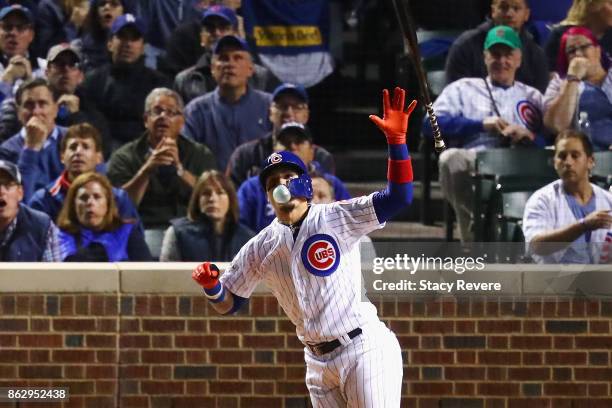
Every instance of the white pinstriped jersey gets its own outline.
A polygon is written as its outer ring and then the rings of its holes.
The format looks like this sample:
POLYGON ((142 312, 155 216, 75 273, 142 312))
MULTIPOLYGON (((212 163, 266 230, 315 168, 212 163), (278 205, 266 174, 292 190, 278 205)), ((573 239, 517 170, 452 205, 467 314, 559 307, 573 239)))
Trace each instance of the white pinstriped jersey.
MULTIPOLYGON (((438 116, 462 117, 473 120, 481 121, 487 117, 496 115, 493 105, 483 78, 462 78, 447 85, 434 103, 434 109, 438 116)), ((512 86, 505 88, 493 85, 487 76, 487 82, 496 105, 502 118, 511 124, 521 125, 535 132, 540 129, 543 109, 543 96, 538 90, 516 80, 512 86)), ((493 141, 497 142, 501 139, 496 135, 491 135, 487 132, 483 132, 474 139, 482 141, 482 143, 474 143, 475 147, 480 144, 488 145, 493 141)))
MULTIPOLYGON (((579 221, 572 211, 566 199, 561 180, 556 180, 535 192, 526 203, 522 226, 525 240, 528 244, 536 235, 576 223, 579 221)), ((585 257, 584 248, 585 242, 583 238, 579 238, 574 247, 570 246, 565 249, 546 256, 532 255, 536 261, 544 263, 559 263, 564 256, 568 263, 573 259, 577 262, 585 257), (567 253, 574 250, 575 254, 567 253)), ((612 194, 591 183, 595 200, 595 211, 604 210, 612 210, 612 194)), ((605 242, 606 235, 609 230, 598 229, 591 232, 590 242, 600 244, 605 242)), ((591 245, 589 248, 593 262, 598 263, 601 245, 591 245)))
POLYGON ((276 297, 286 314, 295 325, 300 341, 318 343, 335 339, 358 327, 377 319, 375 307, 370 303, 361 301, 361 274, 359 241, 362 236, 385 225, 378 222, 371 195, 329 204, 313 204, 301 225, 295 244, 290 228, 282 224, 276 219, 243 247, 220 279, 227 289, 240 297, 249 297, 259 282, 263 280, 276 297))

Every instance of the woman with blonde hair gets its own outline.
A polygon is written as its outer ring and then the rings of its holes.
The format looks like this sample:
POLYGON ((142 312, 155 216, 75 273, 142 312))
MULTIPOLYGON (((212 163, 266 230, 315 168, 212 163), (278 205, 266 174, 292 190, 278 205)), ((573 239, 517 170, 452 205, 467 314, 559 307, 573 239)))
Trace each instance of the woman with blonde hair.
POLYGON ((80 175, 73 181, 67 193, 64 205, 58 216, 57 223, 60 230, 59 238, 61 257, 62 261, 72 261, 76 262, 89 261, 107 262, 130 261, 151 261, 151 255, 146 243, 142 232, 133 221, 120 218, 109 180, 103 175, 91 172, 80 175))
POLYGON ((238 201, 235 189, 229 179, 223 174, 215 170, 203 172, 195 185, 188 205, 187 216, 173 221, 171 226, 166 231, 162 245, 160 261, 201 261, 212 259, 222 262, 231 261, 243 245, 255 235, 251 230, 240 224, 238 220, 239 216, 238 201))
POLYGON ((549 71, 556 71, 557 57, 559 50, 562 35, 571 27, 580 26, 587 28, 592 32, 603 50, 612 56, 612 0, 574 0, 567 14, 566 18, 553 28, 545 46, 545 50, 549 66, 549 71))

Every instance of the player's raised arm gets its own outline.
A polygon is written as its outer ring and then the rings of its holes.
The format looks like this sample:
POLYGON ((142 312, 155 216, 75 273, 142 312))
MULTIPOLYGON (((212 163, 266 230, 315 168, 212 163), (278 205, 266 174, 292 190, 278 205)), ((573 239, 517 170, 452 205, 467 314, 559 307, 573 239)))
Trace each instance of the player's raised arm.
POLYGON ((226 290, 222 283, 219 280, 219 269, 215 264, 208 262, 204 262, 196 267, 192 273, 192 277, 199 285, 203 287, 205 296, 208 298, 211 304, 216 311, 221 314, 226 314, 232 311, 235 307, 234 296, 230 291, 226 290))
POLYGON ((413 189, 412 185, 413 175, 411 161, 406 143, 406 135, 408 128, 408 120, 417 103, 414 99, 405 109, 405 91, 397 86, 394 91, 392 102, 388 90, 383 90, 383 118, 373 115, 368 116, 385 135, 387 139, 389 153, 387 178, 388 184, 386 189, 375 194, 373 198, 373 203, 378 220, 383 223, 412 201, 413 189))

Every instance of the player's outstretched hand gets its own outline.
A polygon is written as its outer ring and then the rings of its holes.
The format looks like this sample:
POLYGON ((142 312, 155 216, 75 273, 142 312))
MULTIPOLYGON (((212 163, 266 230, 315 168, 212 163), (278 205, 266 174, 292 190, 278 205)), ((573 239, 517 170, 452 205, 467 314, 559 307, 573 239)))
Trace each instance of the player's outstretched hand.
POLYGON ((219 276, 219 268, 215 264, 208 262, 204 262, 196 267, 192 273, 192 278, 200 285, 205 289, 209 289, 213 288, 217 285, 219 276))
POLYGON ((389 92, 386 88, 383 91, 383 119, 375 115, 368 116, 386 136, 388 144, 405 144, 409 118, 417 103, 414 99, 404 110, 406 91, 396 86, 394 91, 393 100, 391 104, 389 92))

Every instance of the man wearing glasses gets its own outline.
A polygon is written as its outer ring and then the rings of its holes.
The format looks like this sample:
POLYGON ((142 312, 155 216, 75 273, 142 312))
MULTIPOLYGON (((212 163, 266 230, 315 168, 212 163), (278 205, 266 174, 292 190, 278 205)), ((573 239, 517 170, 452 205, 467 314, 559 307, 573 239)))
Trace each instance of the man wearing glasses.
POLYGON ((187 138, 180 133, 185 120, 183 114, 183 103, 181 98, 176 92, 166 88, 156 88, 146 97, 144 122, 146 130, 141 137, 123 146, 113 153, 108 164, 108 176, 114 186, 125 189, 136 206, 146 229, 154 229, 167 228, 171 219, 185 215, 192 188, 200 174, 204 171, 215 167, 215 159, 207 147, 187 138))
MULTIPOLYGON (((226 173, 232 180, 236 186, 240 186, 244 181, 253 176, 258 175, 261 169, 261 165, 267 157, 275 151, 274 147, 278 143, 277 137, 283 125, 292 122, 296 122, 303 125, 307 124, 310 115, 308 94, 303 86, 287 83, 277 86, 272 95, 273 99, 269 109, 269 119, 272 124, 272 131, 261 138, 242 144, 234 151, 229 160, 226 173)), ((320 164, 323 173, 335 174, 334 160, 331 154, 321 146, 313 145, 314 151, 314 161, 320 164)))
POLYGON ((22 81, 35 77, 39 77, 43 76, 37 65, 35 58, 30 58, 28 50, 34 38, 34 19, 31 12, 27 8, 17 4, 5 7, 0 10, 0 101, 8 97, 12 97, 14 93, 22 81))
POLYGON ((24 194, 22 184, 21 176, 17 166, 4 160, 0 160, 0 261, 5 262, 55 262, 59 261, 59 250, 57 238, 57 229, 51 220, 46 214, 29 208, 21 203, 24 194))

